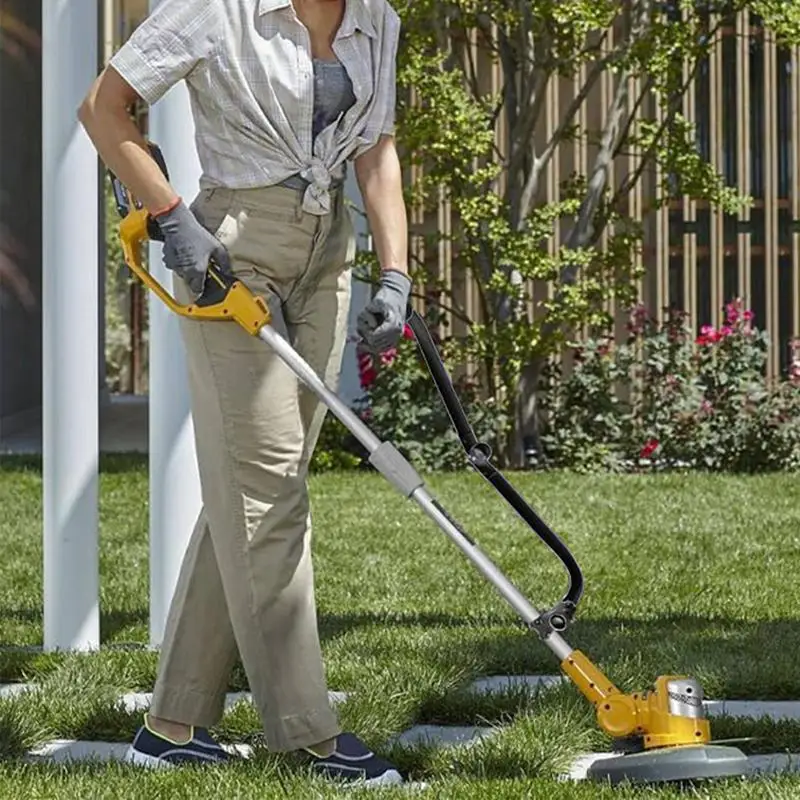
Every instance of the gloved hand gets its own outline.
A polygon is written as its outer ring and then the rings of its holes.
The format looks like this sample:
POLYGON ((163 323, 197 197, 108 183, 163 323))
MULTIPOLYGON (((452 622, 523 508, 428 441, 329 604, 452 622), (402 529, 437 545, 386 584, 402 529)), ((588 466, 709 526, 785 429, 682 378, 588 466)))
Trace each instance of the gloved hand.
POLYGON ((383 270, 378 291, 358 316, 357 323, 357 332, 369 349, 379 354, 397 345, 405 326, 408 300, 412 285, 408 275, 397 270, 383 270))
POLYGON ((213 258, 221 272, 231 274, 232 269, 228 252, 222 243, 201 224, 181 199, 173 209, 154 217, 164 235, 163 259, 165 266, 186 281, 192 293, 198 298, 203 292, 209 261, 213 258))

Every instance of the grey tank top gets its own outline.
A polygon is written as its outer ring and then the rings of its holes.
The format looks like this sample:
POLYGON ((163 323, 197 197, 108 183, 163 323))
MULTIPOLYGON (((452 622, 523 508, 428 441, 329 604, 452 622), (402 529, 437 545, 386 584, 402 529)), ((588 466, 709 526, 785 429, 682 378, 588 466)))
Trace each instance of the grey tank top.
POLYGON ((314 137, 336 120, 340 114, 347 111, 355 102, 355 97, 351 81, 344 66, 338 61, 330 61, 318 59, 314 59, 314 109, 312 131, 314 137))
MULTIPOLYGON (((351 81, 344 66, 338 61, 328 61, 314 58, 314 109, 312 123, 312 134, 314 139, 323 130, 337 119, 340 114, 347 111, 356 101, 351 81)), ((305 189, 308 184, 298 173, 281 182, 281 185, 297 189, 305 189)), ((339 169, 339 173, 332 181, 332 185, 338 185, 343 181, 346 168, 343 164, 339 169)))

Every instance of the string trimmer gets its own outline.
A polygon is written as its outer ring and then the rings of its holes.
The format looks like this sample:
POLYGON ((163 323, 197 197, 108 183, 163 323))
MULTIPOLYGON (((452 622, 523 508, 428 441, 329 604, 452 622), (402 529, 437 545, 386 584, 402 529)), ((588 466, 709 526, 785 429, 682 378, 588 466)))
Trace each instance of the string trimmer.
MULTIPOLYGON (((227 276, 210 263, 205 291, 193 304, 180 305, 142 265, 141 246, 148 240, 162 240, 157 223, 112 173, 111 178, 121 219, 119 230, 125 259, 132 272, 176 314, 202 322, 223 321, 237 324, 270 347, 348 429, 369 454, 369 462, 405 497, 414 501, 453 542, 511 606, 531 632, 557 656, 563 672, 595 708, 598 725, 615 741, 612 755, 597 760, 588 770, 588 778, 616 783, 684 781, 742 775, 748 771, 746 757, 739 748, 712 742, 702 687, 694 678, 672 675, 660 676, 648 690, 625 695, 584 653, 569 646, 563 635, 573 620, 583 591, 583 574, 569 549, 492 463, 490 447, 478 440, 468 421, 425 322, 417 312, 409 309, 408 322, 423 358, 463 446, 469 465, 491 484, 525 522, 561 560, 569 576, 569 587, 560 601, 546 611, 537 610, 430 493, 420 475, 392 443, 378 438, 349 406, 339 398, 271 325, 271 315, 265 300, 252 294, 242 282, 227 276)), ((159 148, 150 142, 151 153, 168 179, 168 172, 159 148)))

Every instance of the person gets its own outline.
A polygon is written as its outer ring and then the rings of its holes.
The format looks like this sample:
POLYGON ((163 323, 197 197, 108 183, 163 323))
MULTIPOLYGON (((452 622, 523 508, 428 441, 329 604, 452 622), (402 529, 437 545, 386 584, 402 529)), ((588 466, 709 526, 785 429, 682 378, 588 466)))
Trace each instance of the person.
MULTIPOLYGON (((411 286, 407 261, 407 218, 394 134, 399 16, 386 0, 162 0, 111 59, 84 98, 77 115, 102 160, 157 221, 164 235, 163 261, 176 275, 174 291, 179 302, 190 302, 202 292, 210 258, 266 299, 296 350, 335 390, 346 340, 355 236, 342 189, 347 170, 352 166, 363 198, 381 272, 377 291, 357 315, 357 332, 375 354, 391 348, 402 335, 411 286), (160 171, 128 111, 135 102, 154 104, 179 80, 189 87, 201 175, 198 195, 188 205, 160 171)), ((319 637, 310 544, 312 527, 307 482, 308 467, 327 410, 268 346, 236 325, 182 322, 203 503, 185 555, 167 621, 151 707, 128 752, 135 763, 156 766, 224 761, 231 757, 208 732, 221 719, 229 674, 239 654, 270 750, 303 756, 313 771, 327 778, 377 785, 404 781, 397 769, 370 750, 356 734, 342 730, 329 698, 319 637)))

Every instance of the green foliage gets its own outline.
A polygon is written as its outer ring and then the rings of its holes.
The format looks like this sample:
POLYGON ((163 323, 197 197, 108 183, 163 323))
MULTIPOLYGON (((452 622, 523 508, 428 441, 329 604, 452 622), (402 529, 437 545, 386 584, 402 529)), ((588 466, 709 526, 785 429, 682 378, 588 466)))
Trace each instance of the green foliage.
MULTIPOLYGON (((575 329, 601 330, 608 324, 607 301, 634 303, 643 220, 630 218, 626 199, 645 174, 659 170, 663 181, 642 211, 646 214, 676 196, 689 196, 731 213, 749 202, 698 153, 693 125, 681 114, 685 94, 696 71, 716 43, 718 27, 744 8, 758 15, 783 44, 800 42, 800 19, 795 4, 737 0, 715 8, 683 1, 661 6, 643 2, 556 0, 534 4, 517 0, 428 0, 396 5, 404 25, 399 60, 398 136, 406 166, 417 168, 407 196, 411 206, 430 211, 443 199, 449 202, 453 217, 452 232, 415 230, 428 255, 446 240, 454 255, 454 271, 462 273, 478 290, 477 313, 467 313, 458 294, 445 284, 427 256, 411 265, 430 305, 438 305, 465 326, 450 344, 462 363, 478 359, 482 388, 507 417, 514 418, 531 384, 521 380, 527 369, 547 362, 575 329), (544 194, 560 150, 578 143, 595 145, 585 173, 563 177, 554 198, 544 194), (598 101, 596 92, 603 72, 613 75, 613 94, 599 128, 581 129, 579 111, 598 101), (576 80, 576 102, 562 103, 558 117, 544 127, 549 85, 562 78, 576 80), (476 43, 482 61, 500 66, 500 84, 492 86, 480 76, 469 42, 476 43), (621 157, 627 162, 615 181, 609 181, 610 167, 621 157), (548 296, 532 294, 535 285, 549 284, 548 296)), ((375 268, 374 256, 362 256, 362 265, 375 268)))
POLYGON ((693 337, 685 314, 672 311, 660 326, 639 307, 632 314, 629 339, 616 347, 607 336, 574 345, 575 368, 565 379, 554 365, 548 373, 544 405, 549 420, 542 438, 546 459, 554 464, 582 469, 646 467, 692 467, 700 469, 745 472, 800 468, 800 361, 794 361, 788 379, 770 385, 764 377, 769 344, 767 335, 753 326, 753 316, 736 301, 727 306, 725 324, 718 329, 704 325, 698 337, 693 337))
MULTIPOLYGON (((389 441, 420 471, 451 471, 467 467, 465 454, 445 407, 413 339, 409 335, 402 339, 397 348, 376 359, 362 354, 360 365, 363 394, 354 405, 354 410, 379 438, 389 441)), ((509 423, 492 401, 480 398, 476 383, 463 374, 454 376, 453 383, 463 408, 478 439, 496 450, 506 434, 509 423)), ((364 449, 338 420, 329 414, 312 462, 312 470, 318 472, 366 467, 368 463, 364 449)), ((455 369, 447 357, 447 342, 439 344, 448 371, 455 369)))
POLYGON ((359 446, 347 429, 332 413, 328 413, 323 424, 318 441, 311 460, 310 471, 316 473, 345 471, 354 469, 362 465, 363 458, 359 446))
POLYGON ((125 301, 127 297, 127 288, 130 282, 130 273, 125 263, 118 231, 119 217, 110 183, 105 181, 105 234, 106 238, 105 265, 105 356, 106 384, 110 392, 119 391, 125 381, 125 374, 130 354, 130 329, 125 311, 125 301))
MULTIPOLYGON (((443 403, 413 339, 405 338, 400 343, 396 352, 385 355, 374 366, 374 373, 362 372, 366 387, 358 408, 367 423, 378 436, 391 441, 417 468, 428 471, 460 470, 467 466, 465 454, 443 403)), ((463 374, 455 376, 453 382, 461 404, 478 439, 496 450, 505 432, 506 423, 502 410, 497 408, 492 399, 480 400, 477 384, 463 374)), ((446 345, 440 348, 452 376, 454 367, 446 357, 446 345)))

